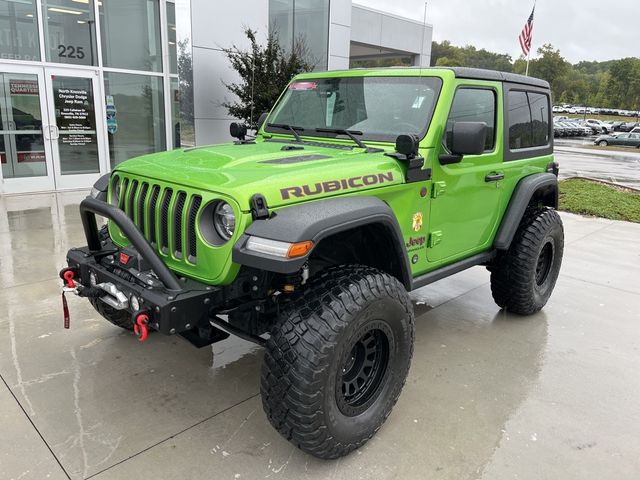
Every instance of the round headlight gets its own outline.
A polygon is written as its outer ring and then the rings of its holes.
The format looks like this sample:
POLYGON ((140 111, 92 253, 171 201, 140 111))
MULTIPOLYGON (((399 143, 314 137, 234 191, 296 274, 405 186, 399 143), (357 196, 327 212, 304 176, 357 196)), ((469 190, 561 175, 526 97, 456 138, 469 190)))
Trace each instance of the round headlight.
POLYGON ((230 239, 234 233, 236 222, 236 218, 232 207, 227 202, 219 202, 214 211, 214 224, 216 231, 225 241, 230 239))

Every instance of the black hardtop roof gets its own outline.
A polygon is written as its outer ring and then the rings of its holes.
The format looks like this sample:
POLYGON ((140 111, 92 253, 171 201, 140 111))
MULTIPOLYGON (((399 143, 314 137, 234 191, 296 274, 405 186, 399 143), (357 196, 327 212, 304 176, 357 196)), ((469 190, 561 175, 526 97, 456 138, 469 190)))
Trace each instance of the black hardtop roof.
POLYGON ((528 85, 542 88, 549 89, 550 85, 547 81, 540 79, 512 73, 490 70, 465 67, 435 67, 453 71, 457 78, 461 78, 498 81, 528 85))

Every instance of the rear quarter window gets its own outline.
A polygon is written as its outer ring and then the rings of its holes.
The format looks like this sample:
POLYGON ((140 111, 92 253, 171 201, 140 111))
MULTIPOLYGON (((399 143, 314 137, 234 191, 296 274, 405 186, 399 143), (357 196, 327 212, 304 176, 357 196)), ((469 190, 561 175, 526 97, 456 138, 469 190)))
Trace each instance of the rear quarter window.
POLYGON ((508 141, 510 151, 535 147, 544 147, 550 145, 550 119, 549 96, 543 93, 528 91, 510 90, 507 95, 508 141))

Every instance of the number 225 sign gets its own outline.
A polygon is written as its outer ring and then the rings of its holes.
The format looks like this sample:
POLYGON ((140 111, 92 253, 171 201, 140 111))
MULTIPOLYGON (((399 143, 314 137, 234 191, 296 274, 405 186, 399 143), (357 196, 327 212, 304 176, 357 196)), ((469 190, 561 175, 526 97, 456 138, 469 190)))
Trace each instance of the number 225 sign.
POLYGON ((82 46, 75 46, 59 44, 57 48, 58 48, 58 56, 61 57, 68 58, 85 59, 85 54, 82 46))

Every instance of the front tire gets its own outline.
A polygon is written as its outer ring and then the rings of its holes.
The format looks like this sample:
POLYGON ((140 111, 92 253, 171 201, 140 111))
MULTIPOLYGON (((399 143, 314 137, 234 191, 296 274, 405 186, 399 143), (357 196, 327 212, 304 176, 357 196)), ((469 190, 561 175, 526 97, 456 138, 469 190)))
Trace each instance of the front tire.
POLYGON ((324 271, 309 282, 283 310, 268 342, 262 368, 261 389, 263 408, 270 422, 285 438, 304 451, 317 457, 327 459, 341 457, 366 443, 379 429, 390 413, 399 396, 407 376, 413 351, 414 331, 414 312, 407 292, 397 279, 375 269, 361 266, 343 266, 324 271))
POLYGON ((607 146, 608 146, 608 142, 606 141, 600 141, 599 140, 598 145, 602 147, 607 146))
POLYGON ((508 251, 498 257, 490 267, 492 296, 497 305, 508 311, 522 315, 530 315, 542 309, 547 302, 554 288, 561 266, 564 243, 564 235, 562 222, 557 212, 551 208, 527 212, 515 235, 508 251))

